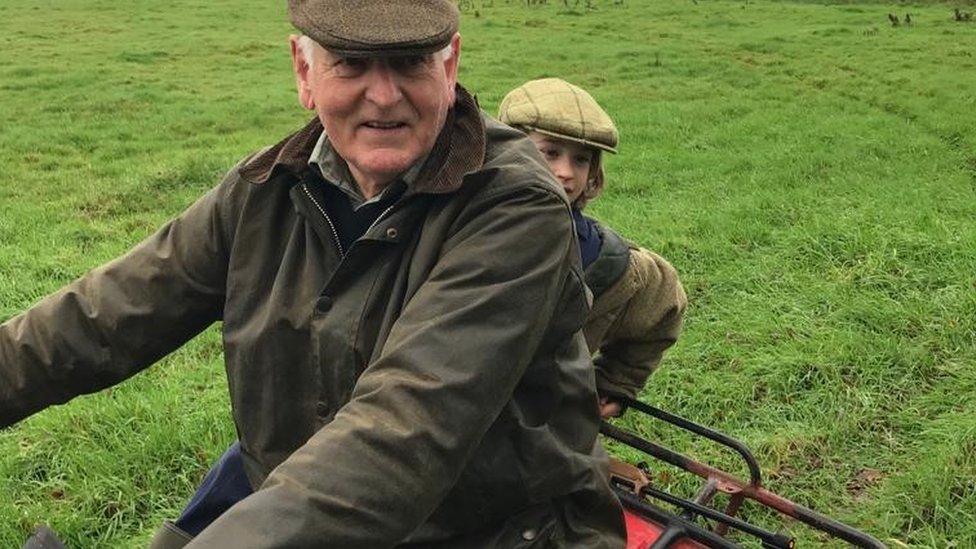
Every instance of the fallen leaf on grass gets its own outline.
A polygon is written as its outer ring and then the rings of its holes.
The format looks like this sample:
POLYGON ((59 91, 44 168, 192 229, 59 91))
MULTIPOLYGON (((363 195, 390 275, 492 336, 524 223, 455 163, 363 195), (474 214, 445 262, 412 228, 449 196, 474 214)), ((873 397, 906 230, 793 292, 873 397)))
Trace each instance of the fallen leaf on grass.
POLYGON ((847 490, 856 500, 863 498, 865 490, 875 485, 884 479, 885 475, 880 471, 875 469, 865 468, 860 471, 852 480, 847 483, 847 490))
POLYGON ((782 467, 769 470, 768 475, 771 479, 780 480, 791 480, 797 476, 797 470, 789 466, 782 466, 782 467))

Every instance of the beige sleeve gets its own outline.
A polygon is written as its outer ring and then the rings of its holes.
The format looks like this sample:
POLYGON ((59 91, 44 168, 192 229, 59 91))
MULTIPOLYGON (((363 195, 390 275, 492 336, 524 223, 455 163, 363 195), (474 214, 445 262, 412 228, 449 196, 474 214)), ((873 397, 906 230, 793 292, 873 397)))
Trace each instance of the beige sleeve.
POLYGON ((674 267, 660 256, 643 249, 634 249, 629 270, 624 276, 636 276, 638 290, 625 305, 620 315, 608 331, 594 358, 599 394, 621 394, 635 399, 651 373, 657 368, 665 351, 675 343, 682 329, 682 319, 687 303, 687 298, 674 267))

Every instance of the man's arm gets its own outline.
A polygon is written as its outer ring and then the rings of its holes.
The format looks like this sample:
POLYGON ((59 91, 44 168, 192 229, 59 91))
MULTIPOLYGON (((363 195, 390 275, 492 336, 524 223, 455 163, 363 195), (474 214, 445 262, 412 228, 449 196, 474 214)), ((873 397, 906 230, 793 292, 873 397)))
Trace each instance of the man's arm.
POLYGON ((124 256, 94 270, 0 326, 0 427, 8 426, 51 405, 63 403, 78 395, 94 392, 128 378, 187 341, 221 316, 226 271, 227 227, 219 212, 228 184, 221 184, 124 256))
POLYGON ((443 255, 395 324, 379 359, 368 366, 358 381, 350 402, 324 427, 274 471, 256 493, 234 506, 193 541, 192 547, 388 547, 403 540, 430 516, 457 480, 480 441, 508 401, 537 350, 557 306, 571 268, 574 242, 568 207, 555 191, 527 188, 507 195, 481 199, 457 233, 445 243, 443 255))
POLYGON ((658 366, 665 351, 675 343, 681 331, 683 314, 687 304, 687 299, 674 268, 661 257, 642 249, 632 250, 636 255, 640 288, 628 302, 623 312, 607 333, 607 338, 601 345, 593 361, 597 371, 597 388, 601 396, 624 395, 635 399, 650 375, 658 366))

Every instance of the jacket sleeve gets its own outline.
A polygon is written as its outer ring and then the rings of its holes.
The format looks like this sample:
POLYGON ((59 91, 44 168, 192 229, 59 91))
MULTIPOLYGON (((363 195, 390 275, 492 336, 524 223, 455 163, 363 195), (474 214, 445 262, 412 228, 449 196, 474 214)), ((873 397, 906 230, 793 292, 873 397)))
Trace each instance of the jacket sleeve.
POLYGON ((681 331, 683 314, 687 304, 687 299, 674 268, 664 259, 643 249, 632 250, 632 262, 629 268, 634 270, 638 289, 625 305, 621 314, 608 331, 594 358, 594 363, 597 373, 597 388, 601 395, 623 395, 635 399, 648 378, 660 362, 665 351, 675 343, 681 331))
POLYGON ((393 546, 408 536, 433 513, 460 475, 484 435, 501 412, 540 345, 573 264, 574 240, 568 206, 554 191, 526 188, 500 196, 476 198, 460 217, 454 233, 446 239, 439 261, 401 312, 379 357, 361 374, 350 400, 332 420, 271 473, 259 490, 229 510, 192 542, 191 547, 318 547, 368 548, 393 546))
POLYGON ((0 427, 8 426, 51 405, 63 403, 78 395, 95 392, 128 378, 184 343, 221 316, 226 268, 227 228, 221 215, 221 203, 226 190, 226 184, 217 187, 124 256, 95 269, 0 326, 0 427))

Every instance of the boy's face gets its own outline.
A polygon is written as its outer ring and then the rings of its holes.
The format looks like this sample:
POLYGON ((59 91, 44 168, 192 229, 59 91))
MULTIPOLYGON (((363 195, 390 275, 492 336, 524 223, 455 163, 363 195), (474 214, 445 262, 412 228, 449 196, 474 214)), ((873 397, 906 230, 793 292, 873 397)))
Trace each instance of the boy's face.
POLYGON ((594 153, 592 148, 576 142, 547 135, 537 132, 530 132, 529 136, 548 164, 557 181, 561 184, 569 199, 570 203, 574 203, 585 190, 589 181, 591 165, 594 153))

